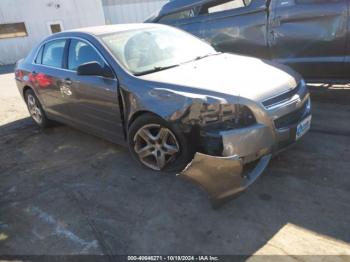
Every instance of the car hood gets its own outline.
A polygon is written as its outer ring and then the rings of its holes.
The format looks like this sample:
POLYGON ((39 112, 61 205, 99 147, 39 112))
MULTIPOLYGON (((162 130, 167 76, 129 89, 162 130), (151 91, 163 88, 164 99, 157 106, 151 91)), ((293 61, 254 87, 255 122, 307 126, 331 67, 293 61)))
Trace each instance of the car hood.
POLYGON ((277 95, 295 88, 298 84, 300 80, 300 76, 288 67, 265 60, 244 56, 229 54, 218 54, 178 66, 173 68, 150 74, 140 76, 141 79, 158 83, 162 83, 176 85, 183 87, 187 87, 230 95, 238 96, 257 101, 262 101, 273 96, 277 95))

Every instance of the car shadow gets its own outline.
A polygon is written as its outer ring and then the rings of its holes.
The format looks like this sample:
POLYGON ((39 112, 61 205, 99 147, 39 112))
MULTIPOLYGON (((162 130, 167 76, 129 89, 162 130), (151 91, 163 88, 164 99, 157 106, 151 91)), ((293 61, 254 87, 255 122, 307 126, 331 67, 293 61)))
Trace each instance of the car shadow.
POLYGON ((0 239, 0 254, 117 254, 238 254, 251 255, 260 249, 282 228, 289 223, 346 242, 350 242, 348 227, 350 212, 349 204, 350 176, 344 175, 350 167, 345 155, 350 145, 349 137, 311 132, 298 144, 272 161, 262 177, 244 194, 217 210, 212 210, 205 193, 195 186, 172 174, 153 172, 139 166, 131 157, 127 149, 62 125, 43 131, 37 128, 29 118, 0 126, 0 233, 8 237, 0 239))

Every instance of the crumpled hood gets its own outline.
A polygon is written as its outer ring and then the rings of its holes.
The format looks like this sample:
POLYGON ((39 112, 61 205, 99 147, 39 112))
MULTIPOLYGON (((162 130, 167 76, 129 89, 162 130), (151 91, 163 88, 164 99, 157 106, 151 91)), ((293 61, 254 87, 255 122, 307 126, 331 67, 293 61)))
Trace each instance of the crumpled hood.
POLYGON ((300 76, 288 67, 268 61, 250 57, 230 54, 215 55, 196 61, 184 64, 178 67, 142 76, 140 76, 141 79, 160 83, 164 83, 212 91, 224 94, 239 96, 256 101, 261 101, 295 88, 300 80, 300 76))

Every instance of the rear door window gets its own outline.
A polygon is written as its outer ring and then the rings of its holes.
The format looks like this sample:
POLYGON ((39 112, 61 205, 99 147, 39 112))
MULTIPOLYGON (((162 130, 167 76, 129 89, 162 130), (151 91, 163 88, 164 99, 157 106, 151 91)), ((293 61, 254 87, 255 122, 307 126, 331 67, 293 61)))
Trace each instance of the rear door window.
POLYGON ((69 49, 68 64, 68 69, 71 70, 76 71, 79 66, 83 64, 91 62, 95 62, 99 63, 102 67, 105 66, 104 60, 102 58, 93 47, 89 44, 83 41, 72 39, 70 45, 69 49))
POLYGON ((66 41, 67 40, 55 40, 47 43, 45 45, 43 53, 42 62, 43 65, 49 66, 57 68, 63 68, 63 57, 66 41))
POLYGON ((192 8, 184 10, 167 15, 161 18, 158 22, 163 23, 165 23, 178 20, 191 18, 197 16, 200 8, 198 7, 194 8, 192 8))
POLYGON ((218 1, 211 3, 208 4, 204 6, 202 12, 201 10, 201 14, 209 14, 222 12, 236 9, 248 6, 251 2, 251 0, 233 0, 227 1, 218 1))

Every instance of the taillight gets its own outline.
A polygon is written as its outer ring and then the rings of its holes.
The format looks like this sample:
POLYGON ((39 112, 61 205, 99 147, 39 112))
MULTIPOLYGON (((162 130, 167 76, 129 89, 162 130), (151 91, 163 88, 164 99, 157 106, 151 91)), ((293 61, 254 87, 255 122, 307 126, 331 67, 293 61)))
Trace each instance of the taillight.
POLYGON ((15 73, 15 75, 16 79, 23 80, 24 74, 24 72, 20 70, 16 70, 15 73))

